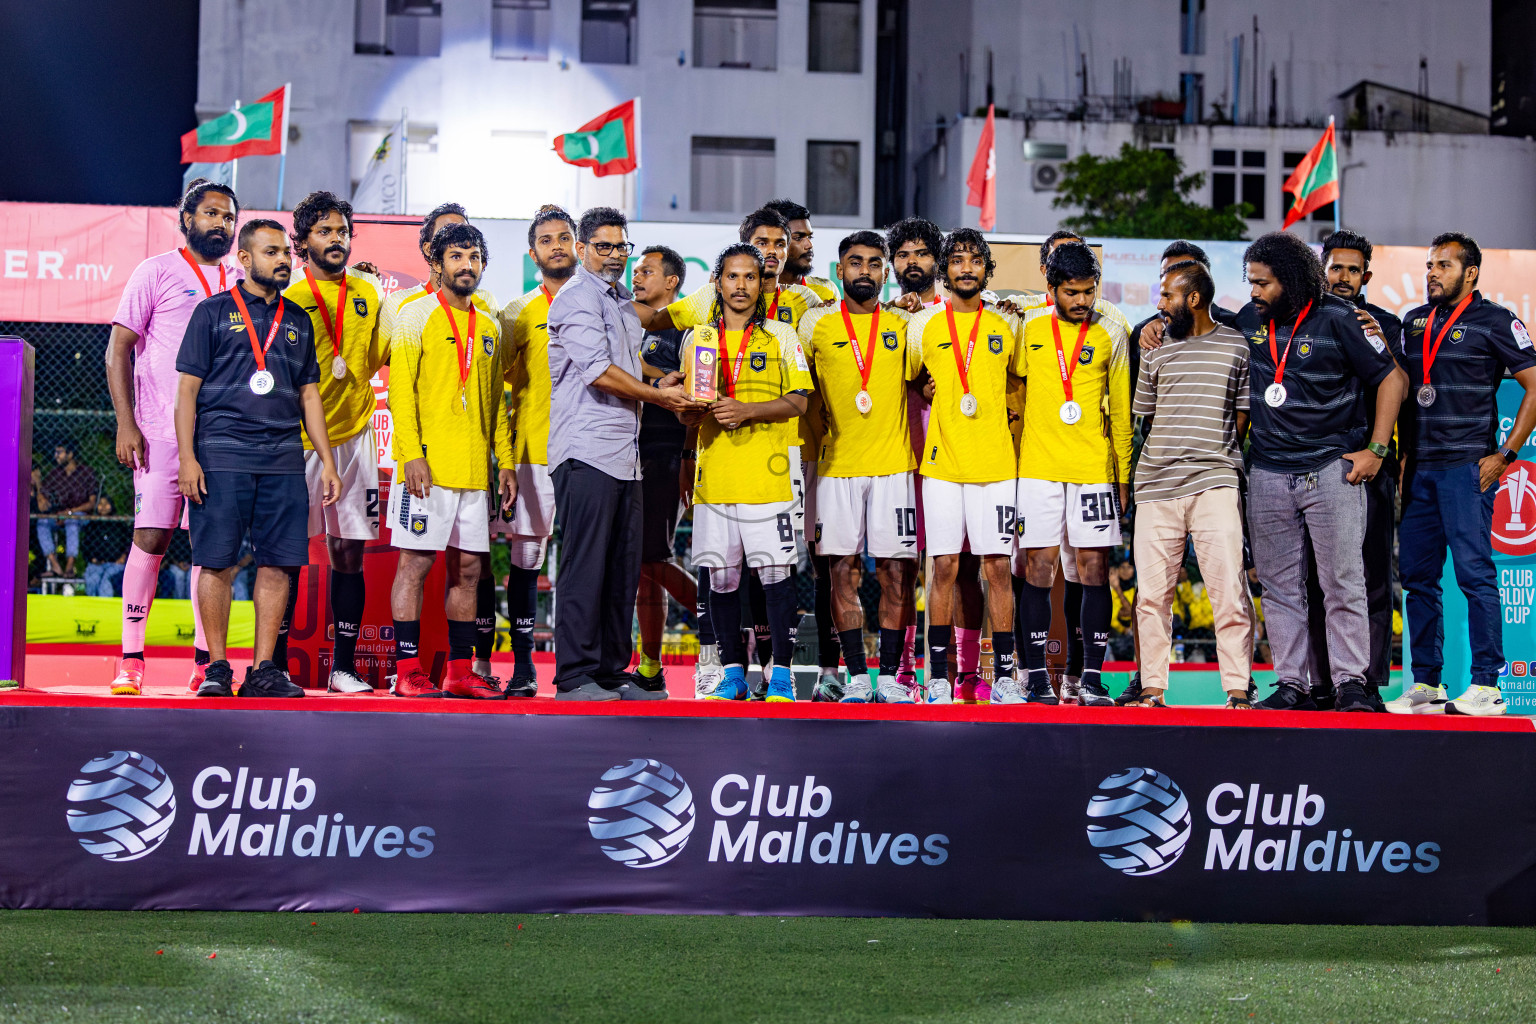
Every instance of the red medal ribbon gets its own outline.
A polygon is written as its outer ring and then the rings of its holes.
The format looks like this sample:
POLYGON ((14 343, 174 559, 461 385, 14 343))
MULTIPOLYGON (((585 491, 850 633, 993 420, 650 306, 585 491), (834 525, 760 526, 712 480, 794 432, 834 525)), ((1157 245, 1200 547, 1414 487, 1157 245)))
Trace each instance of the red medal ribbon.
POLYGON ((861 377, 861 389, 867 391, 871 374, 881 309, 877 303, 872 317, 867 348, 867 354, 861 353, 853 324, 845 301, 841 301, 840 310, 848 335, 853 355, 861 377))
POLYGON ((1067 401, 1073 401, 1073 392, 1072 379, 1091 325, 1090 320, 1085 320, 1080 327, 1073 357, 1070 364, 1066 361, 1059 325, 1059 320, 1053 311, 1051 318, 1051 323, 1058 359, 1059 368, 1065 396, 1067 401))
MULTIPOLYGON (((213 292, 202 270, 202 266, 193 259, 187 249, 183 247, 178 250, 188 264, 194 271, 200 282, 206 297, 212 297, 213 292)), ((220 283, 220 291, 226 290, 225 267, 221 260, 219 265, 220 283)))
POLYGON ((773 301, 770 306, 767 313, 767 319, 772 320, 777 319, 777 312, 781 290, 781 287, 776 285, 774 295, 773 301))
POLYGON ((305 276, 316 302, 324 324, 333 342, 333 349, 335 357, 341 357, 341 341, 344 324, 345 303, 347 292, 347 277, 344 271, 340 280, 336 313, 334 324, 310 269, 307 265, 304 270, 305 276))
POLYGON ((286 300, 279 297, 279 301, 263 345, 258 346, 255 337, 254 326, 238 284, 228 289, 239 309, 259 372, 266 370, 265 359, 266 352, 270 349, 282 320, 286 300))
POLYGON ((963 363, 959 352, 959 339, 954 316, 953 304, 946 300, 945 307, 948 327, 952 340, 952 353, 954 357, 963 393, 969 394, 968 370, 977 339, 982 310, 977 310, 976 319, 970 332, 966 354, 963 363))
POLYGON ((1285 368, 1294 339, 1302 323, 1312 307, 1313 302, 1309 301, 1302 310, 1293 327, 1283 354, 1277 353, 1275 324, 1272 318, 1268 323, 1268 334, 1269 346, 1276 368, 1274 383, 1278 384, 1282 383, 1285 368))
POLYGON ((726 397, 735 399, 736 382, 739 378, 742 362, 746 353, 751 333, 751 325, 743 330, 741 344, 734 358, 734 366, 729 372, 725 369, 730 360, 727 334, 723 319, 719 323, 719 330, 721 349, 727 358, 720 361, 722 375, 726 378, 727 392, 726 397))
MULTIPOLYGON (((1424 385, 1430 385, 1430 371, 1439 349, 1442 341, 1453 325, 1471 302, 1474 292, 1469 292, 1455 307, 1449 319, 1441 328, 1435 338, 1431 347, 1427 348, 1423 353, 1424 385)), ((1436 310, 1432 310, 1424 337, 1427 339, 1433 330, 1433 321, 1436 310)))
POLYGON ((469 338, 469 344, 465 345, 450 306, 439 289, 436 295, 449 321, 453 331, 456 347, 457 360, 461 385, 461 396, 467 389, 467 384, 473 360, 475 341, 476 307, 472 301, 469 309, 467 334, 469 338))

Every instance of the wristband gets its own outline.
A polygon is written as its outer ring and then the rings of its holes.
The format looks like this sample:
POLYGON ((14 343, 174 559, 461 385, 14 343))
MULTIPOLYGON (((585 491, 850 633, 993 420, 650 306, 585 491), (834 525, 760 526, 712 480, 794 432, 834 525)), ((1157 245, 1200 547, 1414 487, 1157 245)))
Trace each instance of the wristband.
POLYGON ((1504 460, 1508 464, 1513 464, 1518 458, 1518 451, 1511 448, 1503 448, 1498 453, 1504 460))
POLYGON ((1379 457, 1384 459, 1388 456, 1389 450, 1387 446, 1382 443, 1371 442, 1366 445, 1367 450, 1379 457))

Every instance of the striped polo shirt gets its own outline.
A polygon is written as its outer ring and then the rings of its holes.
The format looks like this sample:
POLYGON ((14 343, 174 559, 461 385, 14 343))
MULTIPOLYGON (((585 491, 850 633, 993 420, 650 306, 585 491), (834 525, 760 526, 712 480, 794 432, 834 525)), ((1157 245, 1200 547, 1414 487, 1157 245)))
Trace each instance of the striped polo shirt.
POLYGON ((1152 417, 1153 426, 1142 447, 1135 473, 1135 495, 1138 503, 1187 497, 1217 487, 1237 487, 1242 461, 1236 426, 1236 413, 1248 411, 1250 384, 1247 344, 1240 333, 1219 323, 1208 333, 1179 339, 1168 336, 1158 349, 1142 354, 1132 411, 1138 417, 1152 417))

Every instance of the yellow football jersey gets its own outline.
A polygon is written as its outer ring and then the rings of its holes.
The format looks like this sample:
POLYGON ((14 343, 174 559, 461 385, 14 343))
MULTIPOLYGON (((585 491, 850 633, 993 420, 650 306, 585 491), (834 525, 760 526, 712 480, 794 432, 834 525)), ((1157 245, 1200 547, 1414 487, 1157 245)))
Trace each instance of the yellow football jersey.
POLYGON ((811 290, 823 303, 834 304, 840 301, 841 295, 837 287, 830 278, 808 276, 802 279, 803 285, 811 290))
POLYGON ((970 392, 977 400, 976 416, 965 416, 961 410, 963 394, 945 304, 924 308, 912 318, 907 328, 909 344, 916 347, 935 384, 927 436, 919 467, 923 475, 958 483, 987 483, 1016 478, 1016 467, 1008 421, 1007 392, 1008 375, 1017 357, 1020 325, 1018 318, 988 305, 976 313, 954 313, 954 323, 963 363, 973 327, 977 336, 967 376, 970 392))
MULTIPOLYGON (((373 276, 348 267, 345 273, 347 288, 346 302, 337 310, 341 282, 316 280, 317 296, 301 270, 283 294, 286 299, 301 304, 310 316, 320 372, 319 388, 325 413, 329 443, 334 446, 355 437, 367 427, 377 404, 370 380, 388 360, 388 335, 381 327, 383 285, 373 276), (338 314, 341 318, 340 354, 347 364, 347 376, 339 381, 333 376, 332 363, 336 353, 331 332, 326 325, 326 315, 335 326, 338 314), (319 308, 322 302, 326 306, 324 316, 319 308)), ((314 446, 305 432, 304 447, 311 450, 314 446)))
MULTIPOLYGON (((825 414, 826 429, 819 451, 818 475, 834 477, 882 476, 914 470, 916 464, 908 435, 907 382, 916 379, 922 368, 920 352, 907 344, 907 316, 899 311, 879 310, 872 359, 865 365, 869 370, 868 390, 873 405, 867 414, 859 411, 855 401, 864 384, 839 304, 812 308, 800 322, 800 336, 825 414)), ((869 341, 875 314, 849 314, 860 355, 870 352, 869 341)))
POLYGON ((513 459, 515 464, 546 465, 550 420, 551 382, 548 355, 548 315, 550 300, 541 286, 508 303, 499 315, 504 357, 504 379, 510 391, 513 459))
POLYGON ((469 312, 445 310, 435 296, 427 301, 410 302, 401 309, 393 334, 389 397, 397 456, 401 464, 425 456, 435 485, 462 489, 488 489, 491 453, 504 468, 513 465, 510 432, 503 399, 503 378, 497 319, 477 307, 469 312), (470 348, 471 361, 468 379, 461 388, 460 353, 454 329, 470 348))
POLYGON ((1080 328, 1064 321, 1059 324, 1063 353, 1071 371, 1072 398, 1082 409, 1081 419, 1070 425, 1062 421, 1059 412, 1066 399, 1052 325, 1054 317, 1052 308, 1042 307, 1027 311, 1017 373, 1024 378, 1026 399, 1018 463, 1018 477, 1082 484, 1129 481, 1132 433, 1129 381, 1128 335, 1114 318, 1093 315, 1074 369, 1071 364, 1080 328))
MULTIPOLYGON (((788 449, 794 442, 793 420, 786 423, 756 422, 726 431, 709 415, 698 426, 694 501, 705 504, 760 504, 790 500, 793 496, 789 473, 788 449)), ((801 344, 795 334, 783 323, 770 321, 751 331, 734 389, 735 397, 744 402, 768 402, 792 391, 813 391, 814 385, 801 344)), ((738 332, 728 332, 720 345, 718 385, 722 396, 727 394, 726 374, 733 371, 742 342, 738 332)), ((701 325, 690 335, 683 352, 683 365, 691 365, 693 348, 699 336, 711 337, 718 332, 714 325, 701 325)))
MULTIPOLYGON (((386 298, 381 316, 381 331, 388 344, 393 348, 395 326, 401 322, 402 312, 424 299, 431 299, 435 306, 435 289, 430 291, 424 283, 392 293, 386 298)), ((496 317, 499 307, 489 289, 480 288, 473 294, 472 301, 480 311, 492 318, 496 317)), ((397 464, 403 463, 400 435, 397 431, 393 433, 391 448, 392 456, 397 464)))

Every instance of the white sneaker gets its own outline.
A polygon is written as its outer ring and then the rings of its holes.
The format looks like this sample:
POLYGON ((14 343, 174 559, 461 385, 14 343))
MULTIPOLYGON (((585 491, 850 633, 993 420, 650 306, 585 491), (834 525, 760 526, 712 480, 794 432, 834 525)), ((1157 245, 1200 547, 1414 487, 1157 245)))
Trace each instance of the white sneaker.
POLYGON ((991 704, 1000 705, 1023 704, 1027 701, 1017 680, 1011 677, 1005 677, 994 681, 991 692, 991 704))
POLYGON ((1399 697, 1385 703, 1385 708, 1388 713, 1408 715, 1419 714, 1441 714, 1447 710, 1446 690, 1442 687, 1434 687, 1421 683, 1415 683, 1404 690, 1399 697))
POLYGON ((909 704, 914 702, 907 686, 897 681, 895 675, 887 676, 883 675, 878 677, 878 682, 876 694, 876 702, 891 704, 909 704))
POLYGON ((857 676, 850 675, 840 702, 845 703, 868 703, 873 702, 874 698, 872 687, 867 674, 862 674, 857 676))
POLYGON ((935 678, 928 681, 928 691, 927 702, 931 704, 953 704, 951 684, 947 678, 935 678))
POLYGON ((346 694, 363 693, 373 693, 373 687, 369 683, 352 672, 338 669, 333 669, 329 676, 327 688, 329 692, 346 694))
POLYGON ((720 662, 718 647, 714 645, 707 645, 700 648, 694 675, 696 699, 703 699, 713 694, 723 676, 723 668, 720 662))
POLYGON ((1470 685, 1463 694, 1445 705, 1446 714, 1486 717, 1504 715, 1507 711, 1507 706, 1498 687, 1494 686, 1470 685))
POLYGON ((1063 675, 1059 698, 1060 704, 1065 705, 1071 704, 1075 705, 1083 703, 1083 693, 1079 676, 1063 675))

